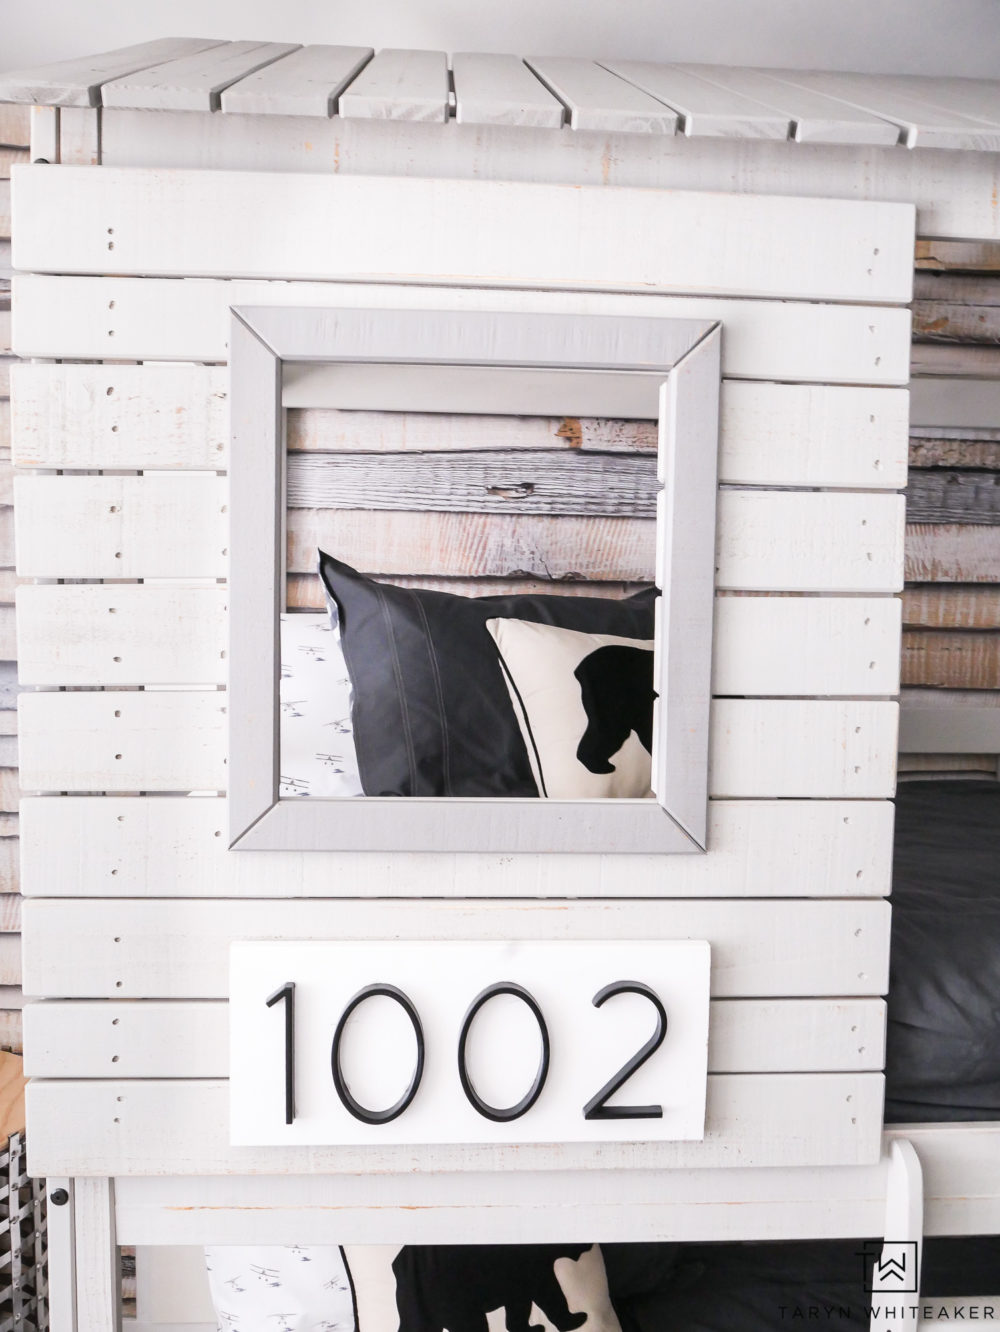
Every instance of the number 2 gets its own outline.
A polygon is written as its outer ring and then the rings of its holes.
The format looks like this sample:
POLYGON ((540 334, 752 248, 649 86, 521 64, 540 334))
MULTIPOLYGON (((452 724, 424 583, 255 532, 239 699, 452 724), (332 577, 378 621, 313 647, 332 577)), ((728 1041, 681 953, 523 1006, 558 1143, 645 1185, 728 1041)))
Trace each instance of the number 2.
POLYGON ((618 981, 603 987, 591 1001, 599 1009, 609 998, 622 993, 634 993, 647 998, 657 1011, 657 1026, 652 1036, 613 1076, 583 1108, 584 1118, 588 1120, 655 1119, 663 1118, 662 1105, 607 1106, 605 1102, 647 1061, 663 1042, 667 1028, 667 1015, 661 1000, 652 989, 640 982, 618 981))

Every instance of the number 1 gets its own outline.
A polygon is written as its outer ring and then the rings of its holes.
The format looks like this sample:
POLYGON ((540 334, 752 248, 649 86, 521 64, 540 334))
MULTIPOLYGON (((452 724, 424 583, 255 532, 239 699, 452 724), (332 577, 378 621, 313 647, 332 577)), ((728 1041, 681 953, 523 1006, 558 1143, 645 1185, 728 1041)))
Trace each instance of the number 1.
POLYGON ((272 993, 266 1001, 266 1006, 270 1008, 280 1001, 285 1000, 284 1066, 285 1084, 285 1125, 291 1125, 295 1117, 294 1082, 295 1060, 295 1011, 294 1006, 295 982, 286 982, 284 986, 272 993))

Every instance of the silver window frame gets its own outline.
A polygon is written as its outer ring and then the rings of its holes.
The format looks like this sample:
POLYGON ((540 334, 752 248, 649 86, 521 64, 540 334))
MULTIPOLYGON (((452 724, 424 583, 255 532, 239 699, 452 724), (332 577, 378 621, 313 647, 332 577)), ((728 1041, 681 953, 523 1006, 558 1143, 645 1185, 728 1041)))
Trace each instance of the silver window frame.
POLYGON ((231 466, 230 470, 229 829, 231 850, 690 853, 706 849, 721 330, 717 322, 659 318, 386 308, 274 307, 233 307, 230 353, 231 466), (658 417, 660 434, 656 569, 658 583, 653 771, 656 800, 592 800, 421 798, 279 798, 279 615, 285 605, 285 405, 330 405, 331 382, 341 407, 394 410, 658 417))

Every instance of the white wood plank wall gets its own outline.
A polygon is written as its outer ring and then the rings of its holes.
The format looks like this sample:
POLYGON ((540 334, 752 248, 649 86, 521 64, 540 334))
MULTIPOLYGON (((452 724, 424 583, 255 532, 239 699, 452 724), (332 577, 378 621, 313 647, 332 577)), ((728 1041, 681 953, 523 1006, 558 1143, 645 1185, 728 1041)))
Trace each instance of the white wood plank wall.
MULTIPOLYGON (((358 217, 375 218, 402 182, 288 175, 276 195, 273 174, 100 172, 66 166, 59 177, 87 224, 68 232, 46 222, 60 191, 29 171, 18 194, 17 264, 30 270, 18 277, 18 347, 26 355, 91 363, 23 365, 13 377, 19 577, 42 581, 21 590, 21 783, 33 796, 24 803, 27 992, 71 1002, 66 1016, 92 1022, 86 1065, 70 1066, 65 1044, 40 1065, 33 1092, 35 1168, 134 1171, 238 1172, 247 1168, 219 1125, 226 1067, 217 1062, 230 939, 443 932, 457 938, 534 933, 710 937, 717 1016, 707 1141, 643 1156, 648 1166, 874 1162, 880 1145, 882 993, 887 982, 889 860, 896 744, 898 668, 905 456, 912 208, 733 198, 709 209, 694 196, 662 195, 662 217, 641 216, 648 195, 469 182, 407 182, 413 226, 388 261, 358 217), (259 857, 227 852, 222 823, 225 762, 228 434, 225 369, 228 308, 235 303, 330 303, 564 310, 723 319, 725 339, 709 854, 705 857, 421 856, 419 861, 368 851, 259 857), (202 1021, 217 1043, 188 1062, 143 1067, 137 1047, 175 1049, 185 1033, 107 1048, 97 1000, 177 1003, 171 1014, 149 1006, 149 1022, 202 1021), (288 251, 240 255, 223 214, 297 192, 318 223, 288 251), (458 266, 500 285, 548 280, 656 288, 654 294, 462 289, 332 282, 402 271, 426 285, 458 266), (584 236, 600 231, 602 210, 634 227, 632 278, 583 253, 563 263, 567 197, 584 236), (526 241, 515 263, 497 266, 492 232, 459 254, 471 213, 526 241), (742 254, 780 233, 774 263, 717 265, 717 252, 742 254), (82 1097, 88 1126, 57 1139, 53 1126, 69 1095, 82 1097), (174 1106, 168 1138, 149 1136, 151 1094, 174 1106), (568 916, 529 898, 579 897, 568 916), (181 1148, 197 1121, 205 1147, 181 1148), (198 227, 161 226, 160 209, 198 227), (350 217, 342 239, 322 218, 350 217), (166 364, 104 365, 113 358, 166 364)), ((575 416, 462 419, 297 405, 288 409, 292 448, 289 574, 302 580, 331 529, 337 475, 352 474, 356 498, 336 513, 336 551, 375 573, 467 580, 571 574, 610 584, 648 579, 654 555, 649 426, 575 416), (495 488, 483 466, 544 467, 555 480, 525 512, 483 513, 477 490, 495 488), (592 513, 599 469, 633 477, 629 517, 592 513), (468 470, 469 510, 435 511, 434 467, 468 470), (410 456, 422 459, 403 512, 382 478, 410 456)), ((380 53, 362 71, 391 115, 419 65, 380 53)), ((416 1168, 506 1168, 505 1155, 419 1152, 416 1168)), ((228 49, 192 57, 205 96, 221 96, 218 72, 239 54, 228 49)), ((271 1152, 259 1159, 267 1171, 326 1168, 325 1157, 271 1152)), ((576 1169, 576 1158, 539 1146, 522 1167, 576 1169)), ((267 64, 246 87, 278 87, 288 55, 267 64)), ((170 92, 171 66, 129 80, 170 92)), ((606 1168, 641 1164, 630 1148, 609 1155, 606 1168)))

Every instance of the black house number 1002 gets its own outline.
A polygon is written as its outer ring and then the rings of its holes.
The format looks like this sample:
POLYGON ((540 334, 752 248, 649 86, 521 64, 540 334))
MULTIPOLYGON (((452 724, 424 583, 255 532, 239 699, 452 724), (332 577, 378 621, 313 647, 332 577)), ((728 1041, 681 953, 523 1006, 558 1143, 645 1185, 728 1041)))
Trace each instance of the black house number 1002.
MULTIPOLYGON (((417 1010, 407 994, 392 984, 378 983, 361 988, 347 1003, 336 1025, 331 1046, 331 1072, 335 1090, 346 1110, 357 1120, 370 1125, 386 1124, 402 1115, 418 1094, 423 1074, 425 1051, 423 1028, 417 1010), (385 1109, 373 1110, 360 1104, 348 1087, 341 1067, 341 1044, 346 1024, 353 1012, 369 999, 380 995, 399 1003, 412 1026, 416 1042, 416 1061, 408 1087, 396 1103, 385 1109)), ((470 1004, 463 1020, 457 1047, 457 1065, 460 1084, 469 1102, 481 1116, 495 1122, 510 1122, 526 1114, 539 1099, 548 1077, 550 1058, 549 1032, 541 1009, 531 992, 513 982, 497 982, 483 989, 470 1004), (467 1043, 474 1017, 490 1000, 501 995, 511 995, 525 1003, 535 1017, 541 1037, 541 1055, 532 1086, 516 1104, 502 1108, 488 1104, 477 1092, 468 1073, 466 1058, 467 1043)), ((606 1102, 662 1045, 667 1029, 667 1013, 658 995, 642 982, 622 980, 607 984, 594 995, 591 1003, 599 1009, 610 999, 625 992, 645 997, 657 1013, 654 1033, 583 1106, 581 1112, 585 1120, 659 1119, 664 1115, 661 1104, 608 1106, 606 1102)), ((295 1118, 295 982, 287 982, 265 1000, 268 1008, 284 1003, 284 1066, 285 1124, 291 1124, 295 1118)))

